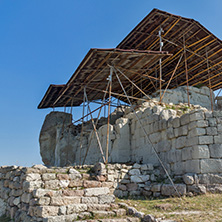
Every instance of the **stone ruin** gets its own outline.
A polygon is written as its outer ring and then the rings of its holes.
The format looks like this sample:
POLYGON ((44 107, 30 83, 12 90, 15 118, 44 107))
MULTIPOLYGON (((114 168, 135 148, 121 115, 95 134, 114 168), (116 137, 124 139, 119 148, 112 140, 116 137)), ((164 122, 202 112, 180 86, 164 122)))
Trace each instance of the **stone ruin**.
MULTIPOLYGON (((197 88, 189 86, 190 107, 186 104, 187 98, 186 87, 182 86, 176 89, 167 90, 163 99, 162 103, 158 103, 158 92, 152 95, 152 100, 143 102, 139 101, 134 107, 139 118, 158 154, 168 171, 172 174, 181 175, 185 173, 196 173, 200 174, 209 173, 222 173, 222 111, 211 111, 211 106, 210 89, 206 87, 197 88)), ((80 165, 80 160, 83 161, 87 148, 89 149, 86 159, 85 164, 94 164, 102 161, 102 156, 90 122, 85 123, 82 140, 82 147, 80 150, 81 128, 80 124, 76 126, 70 123, 72 118, 70 114, 61 112, 52 112, 47 115, 41 130, 40 137, 40 149, 43 162, 49 166, 80 165)), ((130 107, 126 107, 123 109, 117 108, 111 115, 109 154, 109 163, 138 163, 142 164, 151 163, 158 167, 159 163, 150 143, 146 138, 137 118, 130 107)), ((98 122, 98 132, 103 149, 106 146, 106 131, 107 127, 105 118, 101 118, 98 122)), ((216 108, 214 103, 214 109, 216 108)))
MULTIPOLYGON (((126 198, 142 196, 148 198, 166 197, 182 195, 191 196, 208 192, 215 193, 222 193, 222 111, 209 111, 210 103, 210 90, 206 87, 199 88, 189 87, 190 97, 192 105, 188 106, 185 102, 186 98, 182 92, 186 89, 182 86, 181 89, 169 90, 162 104, 158 102, 157 93, 150 101, 142 102, 133 105, 135 110, 166 168, 170 174, 176 190, 174 188, 157 159, 150 144, 146 139, 136 118, 130 107, 116 109, 111 115, 109 158, 109 164, 95 163, 101 160, 101 155, 95 138, 93 136, 89 149, 85 165, 79 166, 80 144, 80 135, 81 127, 71 124, 71 114, 59 112, 53 112, 47 115, 40 134, 40 145, 43 162, 48 166, 36 165, 32 167, 4 166, 0 167, 0 216, 5 214, 19 222, 30 221, 50 222, 63 221, 81 221, 104 222, 114 221, 119 222, 149 221, 154 222, 162 221, 162 218, 155 218, 151 215, 147 215, 123 203, 115 204, 115 197, 126 198), (172 93, 177 93, 177 102, 172 101, 172 93)), ((84 140, 81 155, 81 159, 83 160, 92 130, 92 125, 87 121, 84 131, 84 140)), ((102 145, 106 139, 106 118, 100 118, 97 126, 102 145)))

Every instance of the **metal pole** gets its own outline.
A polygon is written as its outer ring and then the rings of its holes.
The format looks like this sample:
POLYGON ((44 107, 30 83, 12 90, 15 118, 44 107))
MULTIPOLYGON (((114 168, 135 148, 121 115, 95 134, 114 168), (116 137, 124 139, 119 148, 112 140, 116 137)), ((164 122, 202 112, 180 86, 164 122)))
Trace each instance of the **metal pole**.
MULTIPOLYGON (((102 147, 98 134, 95 124, 92 114, 91 114, 90 114, 93 127, 93 129, 94 129, 97 140, 100 150, 100 152, 101 152, 104 163, 106 162, 105 157, 103 152, 102 147)), ((85 89, 84 91, 85 97, 87 101, 89 112, 91 113, 91 109, 90 108, 89 103, 85 89)))
MULTIPOLYGON (((159 79, 160 81, 160 89, 159 87, 160 93, 160 103, 162 98, 161 97, 162 83, 162 58, 159 59, 159 63, 160 71, 159 69, 160 73, 159 79)), ((160 46, 160 51, 162 51, 163 44, 162 39, 161 32, 162 34, 163 30, 161 27, 159 31, 160 46)))
POLYGON ((109 145, 109 136, 110 120, 110 110, 111 98, 112 82, 113 67, 110 67, 110 71, 109 82, 109 100, 108 111, 107 126, 107 133, 106 148, 106 163, 108 163, 108 159, 109 145))
POLYGON ((209 68, 208 53, 206 50, 207 65, 208 74, 209 84, 210 91, 211 103, 211 109, 213 112, 213 99, 211 85, 210 73, 209 68))
POLYGON ((187 64, 186 51, 185 40, 185 36, 183 36, 184 50, 185 65, 186 76, 187 86, 187 92, 188 102, 188 106, 190 106, 189 90, 188 73, 187 64))
POLYGON ((85 95, 84 93, 83 101, 83 105, 82 118, 83 116, 82 121, 81 133, 80 142, 80 154, 79 161, 79 165, 81 165, 81 157, 82 145, 83 131, 84 123, 84 119, 85 105, 85 95))
MULTIPOLYGON (((157 152, 148 135, 146 131, 143 126, 143 125, 134 108, 132 105, 132 104, 129 98, 127 97, 129 104, 130 104, 133 111, 143 131, 145 136, 151 145, 153 150, 157 157, 157 158, 159 161, 164 170, 172 185, 179 197, 181 196, 177 189, 168 172, 159 156, 157 152)), ((126 92, 122 84, 118 75, 114 69, 117 78, 122 89, 125 95, 127 96, 126 92)))

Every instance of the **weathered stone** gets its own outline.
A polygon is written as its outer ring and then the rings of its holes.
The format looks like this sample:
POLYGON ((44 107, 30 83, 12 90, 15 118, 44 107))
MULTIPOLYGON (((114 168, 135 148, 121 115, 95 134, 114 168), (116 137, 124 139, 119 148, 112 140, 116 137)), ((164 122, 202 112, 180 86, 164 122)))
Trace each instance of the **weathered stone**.
POLYGON ((21 197, 18 197, 13 200, 13 204, 17 206, 19 205, 21 199, 19 198, 21 197))
POLYGON ((37 205, 41 205, 45 206, 50 204, 50 197, 40 197, 37 201, 36 205, 37 203, 37 205))
POLYGON ((210 155, 210 157, 215 158, 221 158, 222 156, 222 144, 211 144, 213 145, 209 145, 210 155))
POLYGON ((132 183, 140 183, 145 182, 149 180, 149 175, 133 175, 135 176, 131 176, 131 178, 130 178, 132 183))
POLYGON ((97 198, 99 199, 99 204, 110 204, 115 202, 115 196, 113 195, 101 195, 97 198))
POLYGON ((152 186, 151 189, 152 192, 160 192, 161 190, 161 184, 156 184, 152 186))
POLYGON ((24 181, 23 184, 23 190, 29 192, 34 190, 35 189, 41 188, 43 184, 43 182, 41 181, 33 181, 27 182, 29 181, 24 181))
POLYGON ((221 144, 222 142, 222 135, 221 134, 217 136, 214 136, 214 143, 219 144, 221 144))
POLYGON ((84 194, 84 190, 64 190, 63 193, 63 195, 68 196, 83 196, 84 194))
POLYGON ((140 175, 141 174, 139 169, 132 169, 129 171, 129 175, 140 175))
POLYGON ((201 173, 221 173, 222 171, 222 160, 220 159, 204 159, 200 160, 200 167, 201 173))
POLYGON ((192 174, 184 174, 183 176, 183 180, 185 184, 190 185, 194 184, 194 179, 192 174))
POLYGON ((59 207, 51 206, 39 206, 35 207, 30 207, 29 212, 31 216, 34 215, 32 216, 41 217, 56 216, 57 216, 59 211, 59 207))
POLYGON ((198 160, 189 160, 185 161, 185 172, 188 173, 199 173, 201 172, 200 161, 201 160, 196 159, 198 160))
POLYGON ((183 136, 179 137, 176 139, 176 148, 179 149, 180 149, 186 146, 186 143, 187 137, 183 136))
POLYGON ((82 212, 87 210, 87 205, 85 204, 76 204, 74 205, 68 205, 67 208, 67 214, 70 214, 82 212))
POLYGON ((5 215, 6 211, 6 204, 4 200, 0 198, 0 217, 4 215, 5 215))
POLYGON ((217 135, 218 134, 217 129, 217 127, 210 127, 206 128, 206 133, 209 135, 217 135))
POLYGON ((200 159, 209 158, 210 156, 210 154, 209 149, 207 145, 196 145, 198 146, 193 146, 192 149, 192 159, 200 159))
POLYGON ((97 181, 84 180, 83 183, 83 187, 88 188, 97 187, 101 187, 101 182, 97 181))
POLYGON ((181 195, 185 195, 186 193, 186 185, 182 184, 175 184, 175 186, 177 190, 177 192, 171 184, 163 184, 161 188, 161 194, 164 196, 178 196, 178 192, 181 195))
POLYGON ((45 188, 47 189, 51 189, 55 190, 59 188, 60 186, 60 181, 58 180, 48 180, 50 181, 45 181, 45 188))
POLYGON ((68 186, 71 188, 76 187, 82 187, 83 185, 83 181, 81 180, 71 180, 68 186))
POLYGON ((41 178, 40 174, 34 173, 30 174, 27 174, 25 178, 26 181, 30 181, 41 180, 41 178))
POLYGON ((59 180, 69 180, 69 175, 67 174, 57 174, 58 181, 59 180))
POLYGON ((199 144, 202 144, 200 145, 205 144, 212 144, 213 142, 213 136, 199 136, 199 144))
POLYGON ((98 197, 82 197, 81 199, 81 203, 86 204, 98 204, 98 197))
POLYGON ((194 137, 204 135, 206 134, 206 129, 204 128, 193 128, 193 129, 189 131, 189 137, 194 137))
POLYGON ((188 187, 188 192, 191 192, 197 194, 205 194, 206 192, 206 187, 202 185, 195 185, 197 184, 189 186, 188 187))
POLYGON ((127 185, 126 183, 127 190, 130 191, 136 191, 138 187, 139 186, 135 183, 128 183, 127 185))
POLYGON ((191 121, 193 120, 190 120, 190 114, 183 114, 185 115, 181 116, 180 121, 181 125, 183 125, 187 124, 191 121))
POLYGON ((190 120, 191 122, 194 121, 205 119, 205 116, 203 111, 198 111, 200 112, 196 112, 190 115, 190 120))
POLYGON ((21 197, 21 201, 25 203, 29 203, 29 202, 31 198, 31 194, 29 193, 23 193, 21 197))
POLYGON ((40 151, 42 158, 43 162, 47 165, 52 166, 52 165, 63 166, 70 163, 71 162, 73 162, 74 155, 73 150, 75 153, 75 149, 69 144, 75 144, 72 137, 68 136, 71 134, 70 131, 74 131, 74 127, 68 127, 71 121, 71 114, 70 114, 63 112, 51 112, 51 113, 47 115, 44 122, 41 130, 39 139, 40 145, 40 151))
POLYGON ((101 187, 99 188, 89 188, 85 189, 85 196, 92 196, 105 195, 109 193, 109 188, 105 187, 101 187))
POLYGON ((191 160, 192 158, 192 147, 186 147, 182 149, 182 160, 191 160))
POLYGON ((53 173, 44 173, 43 175, 42 173, 42 178, 44 181, 49 180, 54 180, 56 177, 57 176, 53 173))
POLYGON ((80 197, 76 196, 67 196, 61 197, 57 196, 59 197, 51 197, 51 202, 50 204, 54 206, 70 205, 75 204, 79 204, 81 199, 80 197))
POLYGON ((60 180, 59 183, 59 187, 63 188, 67 188, 69 185, 70 181, 68 180, 60 180))
POLYGON ((86 207, 84 211, 87 209, 88 206, 88 211, 101 210, 106 210, 110 209, 110 205, 108 204, 89 204, 84 206, 86 207))

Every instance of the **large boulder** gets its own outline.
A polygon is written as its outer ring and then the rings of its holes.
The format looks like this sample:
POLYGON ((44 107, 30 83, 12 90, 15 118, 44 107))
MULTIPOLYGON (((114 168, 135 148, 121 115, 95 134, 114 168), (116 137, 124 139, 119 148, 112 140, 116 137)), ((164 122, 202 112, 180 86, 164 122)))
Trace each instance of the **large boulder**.
POLYGON ((40 153, 43 161, 45 165, 50 166, 63 166, 72 164, 75 158, 75 130, 76 130, 71 122, 72 118, 71 114, 66 113, 62 112, 50 112, 46 117, 41 130, 39 139, 40 147, 40 153))

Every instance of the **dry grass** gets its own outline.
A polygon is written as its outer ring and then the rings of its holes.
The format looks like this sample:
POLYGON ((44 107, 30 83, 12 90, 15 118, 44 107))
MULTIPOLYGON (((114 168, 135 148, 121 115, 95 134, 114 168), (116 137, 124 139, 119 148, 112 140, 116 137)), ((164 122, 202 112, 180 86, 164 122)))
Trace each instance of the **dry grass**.
POLYGON ((131 206, 135 207, 136 209, 145 213, 146 214, 151 214, 158 218, 169 219, 179 222, 209 222, 209 221, 216 222, 222 221, 222 194, 207 194, 205 195, 197 196, 193 197, 173 198, 160 199, 154 200, 144 200, 138 199, 140 200, 130 199, 117 199, 117 202, 124 202, 131 206))

